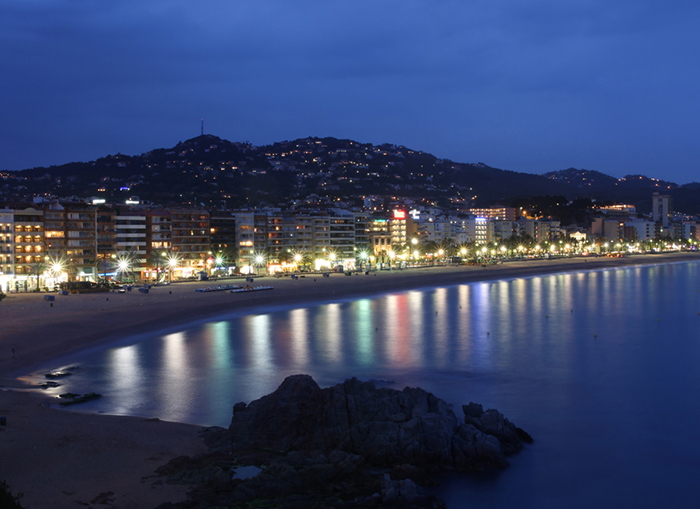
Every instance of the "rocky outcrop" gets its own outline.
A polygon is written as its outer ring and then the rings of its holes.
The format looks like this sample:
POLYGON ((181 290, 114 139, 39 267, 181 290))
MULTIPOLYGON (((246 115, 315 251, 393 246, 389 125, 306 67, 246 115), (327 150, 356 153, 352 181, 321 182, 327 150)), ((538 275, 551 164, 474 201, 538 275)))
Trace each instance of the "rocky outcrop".
POLYGON ((373 383, 350 379, 333 387, 321 389, 309 375, 296 375, 286 378, 276 391, 248 404, 235 404, 230 429, 208 428, 201 435, 213 452, 193 458, 177 458, 157 471, 171 483, 191 482, 198 485, 189 492, 189 500, 176 504, 165 504, 158 509, 186 509, 215 506, 232 507, 264 506, 283 508, 400 508, 405 509, 444 508, 444 504, 434 496, 425 494, 422 487, 433 483, 430 474, 439 471, 475 471, 506 467, 506 456, 533 439, 495 410, 486 410, 474 403, 464 406, 465 419, 462 423, 444 401, 419 388, 377 389, 373 383), (235 473, 250 464, 260 467, 260 472, 248 479, 235 473))
POLYGON ((465 415, 465 423, 472 425, 481 432, 495 437, 499 442, 505 454, 511 454, 521 449, 523 443, 532 443, 533 439, 527 432, 517 427, 501 414, 498 410, 491 409, 484 411, 482 405, 474 403, 467 405, 463 405, 462 408, 465 415))
POLYGON ((465 405, 465 412, 470 411, 464 423, 460 423, 446 402, 419 388, 406 388, 401 391, 386 388, 378 389, 371 383, 350 379, 333 387, 322 390, 308 374, 287 377, 276 391, 247 405, 240 403, 235 406, 230 431, 234 452, 255 449, 266 449, 281 452, 318 450, 327 455, 336 450, 360 456, 373 465, 388 467, 400 464, 408 464, 431 470, 448 470, 471 471, 492 467, 502 468, 508 464, 505 456, 521 448, 521 442, 527 435, 494 410, 482 411, 481 406, 465 405))

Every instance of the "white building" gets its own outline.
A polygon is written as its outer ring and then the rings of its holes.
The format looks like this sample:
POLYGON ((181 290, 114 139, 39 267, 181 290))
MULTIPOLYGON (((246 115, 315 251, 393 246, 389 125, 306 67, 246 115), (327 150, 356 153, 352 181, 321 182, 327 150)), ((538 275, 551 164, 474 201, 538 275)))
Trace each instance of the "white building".
POLYGON ((634 229, 634 235, 636 239, 641 242, 646 240, 650 240, 654 238, 655 234, 655 222, 642 219, 633 220, 625 221, 624 226, 625 229, 632 228, 634 229))
POLYGON ((488 242, 488 222, 485 217, 470 216, 469 218, 465 220, 466 232, 471 242, 475 242, 477 244, 484 244, 488 242))

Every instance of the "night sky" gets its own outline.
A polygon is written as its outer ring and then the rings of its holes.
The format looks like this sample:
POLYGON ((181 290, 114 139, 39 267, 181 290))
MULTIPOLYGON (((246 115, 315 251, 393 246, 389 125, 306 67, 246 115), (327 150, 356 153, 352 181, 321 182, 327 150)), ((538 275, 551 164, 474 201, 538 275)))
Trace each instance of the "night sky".
POLYGON ((89 160, 115 153, 133 155, 198 136, 202 117, 206 133, 258 145, 310 136, 347 138, 372 144, 395 143, 460 162, 479 162, 509 170, 538 173, 574 167, 600 171, 612 175, 641 174, 682 183, 700 180, 700 104, 700 1, 610 0, 333 1, 266 1, 0 0, 0 169, 12 170, 89 160))

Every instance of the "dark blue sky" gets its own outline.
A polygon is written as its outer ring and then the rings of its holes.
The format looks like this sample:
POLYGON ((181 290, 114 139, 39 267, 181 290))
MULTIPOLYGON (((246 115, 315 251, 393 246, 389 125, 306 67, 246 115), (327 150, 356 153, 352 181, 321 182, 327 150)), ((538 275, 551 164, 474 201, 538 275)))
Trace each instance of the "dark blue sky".
POLYGON ((364 142, 401 144, 460 162, 481 162, 504 169, 536 173, 574 167, 601 171, 616 176, 639 173, 683 183, 700 180, 700 118, 699 93, 700 2, 640 0, 512 0, 290 1, 71 0, 0 0, 0 169, 16 169, 89 160, 117 152, 134 155, 199 135, 201 117, 207 133, 234 141, 249 141, 256 145, 309 136, 331 136, 364 142))

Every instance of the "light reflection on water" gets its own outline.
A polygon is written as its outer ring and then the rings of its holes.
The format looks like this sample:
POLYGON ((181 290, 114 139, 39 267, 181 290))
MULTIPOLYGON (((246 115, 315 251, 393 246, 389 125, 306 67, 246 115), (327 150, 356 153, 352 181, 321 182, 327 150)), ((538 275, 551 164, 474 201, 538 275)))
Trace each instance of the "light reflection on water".
POLYGON ((488 282, 403 293, 249 316, 212 323, 70 360, 81 368, 59 391, 103 393, 104 399, 88 404, 85 410, 159 417, 163 419, 228 426, 233 403, 255 399, 274 390, 286 375, 309 372, 323 387, 351 378, 386 380, 391 387, 421 386, 455 405, 476 401, 499 409, 536 438, 537 443, 513 459, 513 467, 493 478, 460 480, 443 491, 450 507, 569 507, 612 506, 656 507, 672 502, 678 507, 691 507, 696 500, 693 484, 700 476, 700 443, 692 425, 700 419, 700 390, 698 328, 700 321, 700 263, 685 263, 488 282))

